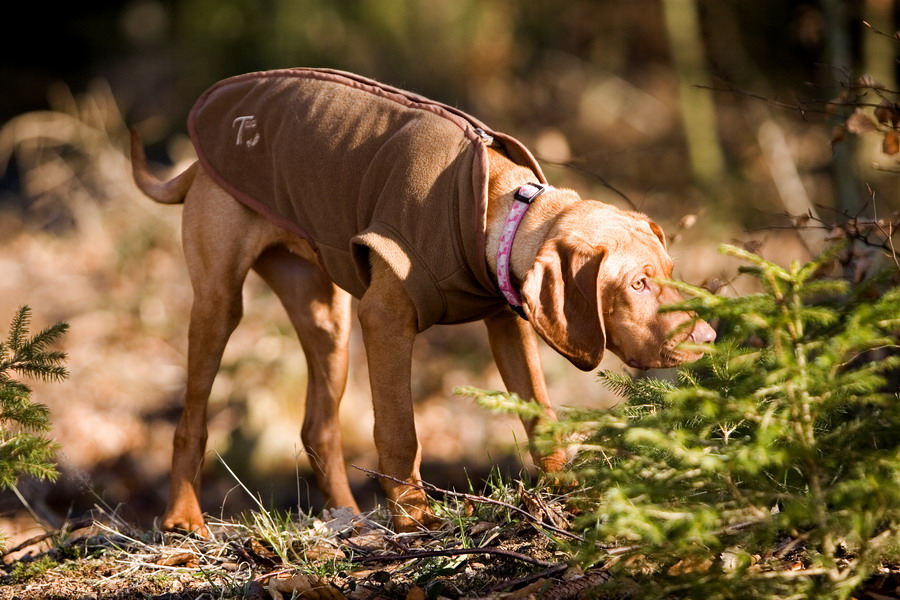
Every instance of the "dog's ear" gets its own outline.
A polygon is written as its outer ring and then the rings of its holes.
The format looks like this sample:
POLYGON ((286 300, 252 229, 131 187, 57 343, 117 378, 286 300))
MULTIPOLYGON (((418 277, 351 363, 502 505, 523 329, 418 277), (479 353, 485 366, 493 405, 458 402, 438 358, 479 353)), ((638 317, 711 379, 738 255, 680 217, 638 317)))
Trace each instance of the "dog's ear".
POLYGON ((624 211, 629 215, 637 219, 647 222, 652 232, 659 240, 662 244, 663 248, 667 250, 667 239, 663 229, 646 215, 642 213, 634 211, 624 211))
POLYGON ((648 218, 647 221, 651 230, 656 236, 662 244, 663 248, 667 250, 667 241, 666 236, 662 228, 657 224, 648 218))
POLYGON ((526 315, 541 337, 552 347, 571 361, 578 368, 587 371, 597 367, 604 353, 605 341, 599 273, 601 264, 606 255, 605 249, 592 246, 580 240, 548 240, 542 247, 524 281, 521 289, 526 315))

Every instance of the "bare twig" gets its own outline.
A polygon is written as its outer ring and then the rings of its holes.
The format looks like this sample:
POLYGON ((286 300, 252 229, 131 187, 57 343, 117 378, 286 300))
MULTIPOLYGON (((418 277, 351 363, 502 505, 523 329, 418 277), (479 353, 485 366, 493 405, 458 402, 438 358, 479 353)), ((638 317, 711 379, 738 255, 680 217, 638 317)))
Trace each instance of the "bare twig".
POLYGON ((799 101, 792 103, 774 100, 763 95, 739 88, 727 81, 724 81, 725 87, 710 85, 699 85, 695 87, 709 91, 723 93, 727 93, 763 102, 767 105, 797 113, 802 118, 805 120, 808 113, 816 114, 827 115, 830 113, 825 109, 809 108, 817 104, 826 105, 833 105, 838 104, 842 106, 846 103, 822 102, 822 101, 814 103, 799 101))
POLYGON ((811 530, 788 540, 787 542, 777 547, 773 553, 773 556, 778 559, 782 559, 798 546, 808 540, 815 531, 816 530, 811 530))
POLYGON ((877 108, 881 105, 873 102, 865 102, 861 100, 867 90, 873 92, 880 98, 884 98, 886 94, 895 95, 900 94, 900 91, 885 88, 871 82, 862 82, 854 83, 850 81, 850 75, 846 74, 848 82, 841 84, 841 89, 846 92, 853 91, 857 94, 853 97, 847 97, 828 101, 824 100, 797 100, 792 103, 770 99, 764 95, 740 88, 725 80, 721 80, 723 85, 696 85, 697 88, 713 92, 726 93, 762 102, 779 109, 795 112, 806 121, 807 114, 815 114, 825 116, 831 116, 834 108, 842 108, 846 107, 857 108, 877 108))
POLYGON ((374 478, 382 478, 417 489, 438 493, 479 503, 500 506, 515 512, 527 520, 561 536, 581 542, 585 541, 583 537, 547 523, 540 519, 535 517, 523 509, 505 502, 481 496, 453 491, 443 489, 426 482, 419 484, 410 483, 397 478, 355 465, 350 465, 354 468, 363 472, 374 478))
POLYGON ((840 223, 832 223, 811 214, 794 215, 789 213, 782 213, 775 215, 791 219, 791 225, 769 225, 747 229, 748 232, 783 230, 805 231, 812 230, 821 230, 830 232, 824 240, 846 239, 859 243, 864 246, 882 250, 895 256, 894 247, 892 236, 896 233, 896 216, 888 219, 866 218, 858 214, 852 215, 844 211, 834 211, 839 215, 845 220, 840 223), (871 239, 876 233, 884 239, 871 239))
POLYGON ((875 198, 875 192, 869 187, 870 196, 872 196, 874 220, 876 226, 880 233, 886 240, 886 247, 884 248, 890 255, 895 265, 900 271, 900 262, 893 241, 893 235, 895 232, 895 227, 893 219, 887 221, 887 231, 877 215, 877 204, 874 202, 875 198))
POLYGON ((900 32, 896 32, 893 34, 889 34, 879 30, 867 21, 863 20, 862 24, 867 27, 871 30, 876 34, 895 40, 895 41, 900 40, 900 32))
POLYGON ((630 206, 632 210, 636 211, 640 210, 627 194, 613 185, 601 175, 587 168, 580 165, 575 160, 563 161, 552 161, 540 157, 536 157, 541 162, 549 165, 571 169, 596 180, 603 186, 618 196, 630 206))
POLYGON ((554 577, 562 573, 567 569, 567 565, 559 564, 545 570, 515 579, 502 582, 492 586, 486 591, 489 593, 495 593, 502 590, 526 585, 543 578, 554 577))
POLYGON ((435 557, 447 557, 477 554, 482 554, 505 557, 548 569, 561 567, 564 571, 565 565, 545 561, 517 552, 494 547, 483 547, 481 548, 465 548, 434 550, 422 550, 399 554, 386 554, 372 555, 350 559, 356 562, 364 564, 376 562, 400 562, 417 559, 435 557))
POLYGON ((0 558, 13 554, 23 549, 54 537, 61 537, 71 532, 92 526, 94 523, 94 519, 88 519, 65 525, 62 528, 35 536, 24 541, 12 548, 0 553, 0 558))

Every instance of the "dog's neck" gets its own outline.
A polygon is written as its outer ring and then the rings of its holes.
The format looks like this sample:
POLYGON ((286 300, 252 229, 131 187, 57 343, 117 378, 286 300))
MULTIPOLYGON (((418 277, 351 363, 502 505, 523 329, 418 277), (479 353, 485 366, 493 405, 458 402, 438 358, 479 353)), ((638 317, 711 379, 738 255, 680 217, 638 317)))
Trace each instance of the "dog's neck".
MULTIPOLYGON (((556 218, 566 206, 579 199, 575 191, 552 188, 546 191, 529 207, 518 228, 513 242, 510 263, 511 274, 516 284, 520 284, 531 267, 556 218)), ((515 203, 514 194, 523 184, 535 181, 534 173, 529 169, 517 165, 498 152, 490 150, 490 172, 485 247, 486 257, 491 273, 496 273, 498 253, 502 231, 511 206, 515 203)))

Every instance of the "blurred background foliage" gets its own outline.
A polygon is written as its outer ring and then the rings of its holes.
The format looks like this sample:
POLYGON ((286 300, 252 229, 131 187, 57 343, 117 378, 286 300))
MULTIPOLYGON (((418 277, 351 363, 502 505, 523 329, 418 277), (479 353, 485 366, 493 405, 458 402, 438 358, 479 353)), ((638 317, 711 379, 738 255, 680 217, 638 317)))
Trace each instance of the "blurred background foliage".
MULTIPOLYGON (((181 402, 189 285, 180 260, 178 210, 154 205, 131 186, 126 149, 127 124, 138 127, 162 175, 183 168, 192 157, 183 122, 195 98, 214 81, 242 72, 295 66, 319 66, 350 70, 460 107, 532 147, 553 183, 577 188, 582 195, 647 212, 669 232, 677 276, 696 283, 728 280, 735 267, 714 253, 719 243, 737 240, 772 260, 806 259, 820 248, 829 224, 860 213, 879 217, 898 210, 895 158, 883 153, 879 136, 848 136, 833 147, 834 131, 854 108, 827 105, 867 72, 887 90, 896 90, 897 10, 895 0, 357 0, 100 0, 52 6, 17 1, 0 45, 0 123, 0 255, 0 320, 23 303, 33 306, 37 324, 66 320, 73 328, 67 342, 72 378, 58 390, 36 390, 36 397, 52 407, 64 476, 53 489, 33 484, 34 508, 50 522, 99 502, 113 508, 124 502, 135 519, 147 522, 163 508, 171 435, 181 402), (811 211, 821 227, 798 237, 791 218, 811 211)), ((317 505, 298 440, 305 376, 302 355, 275 300, 253 278, 246 293, 247 318, 232 340, 211 400, 211 447, 275 503, 317 505)), ((457 384, 501 387, 479 326, 431 331, 418 345, 414 376, 427 479, 483 472, 485 456, 517 466, 521 433, 514 422, 479 413, 466 399, 448 399, 457 384)), ((345 403, 349 461, 372 468, 371 420, 362 349, 354 338, 354 368, 345 403)), ((544 353, 553 399, 563 405, 610 403, 593 374, 581 375, 558 357, 544 353)), ((204 507, 228 513, 243 506, 213 456, 204 507)), ((879 103, 872 89, 851 101, 879 103)), ((602 368, 623 369, 613 356, 602 368)), ((870 251, 866 270, 881 258, 870 251)), ((738 281, 724 293, 742 292, 738 281)))

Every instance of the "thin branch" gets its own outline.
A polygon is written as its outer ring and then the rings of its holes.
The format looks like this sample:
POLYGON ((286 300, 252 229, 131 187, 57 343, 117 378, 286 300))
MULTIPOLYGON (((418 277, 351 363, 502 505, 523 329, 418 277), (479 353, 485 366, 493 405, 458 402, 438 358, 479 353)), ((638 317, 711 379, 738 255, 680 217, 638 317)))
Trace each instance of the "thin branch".
POLYGON ((515 579, 496 584, 488 588, 487 592, 492 594, 502 590, 526 585, 543 578, 553 577, 562 573, 568 568, 563 564, 558 564, 545 570, 515 579))
POLYGON ((30 546, 35 545, 48 539, 56 537, 61 537, 71 532, 90 527, 95 524, 93 519, 88 519, 69 524, 67 524, 61 528, 41 534, 37 535, 22 542, 14 547, 0 553, 0 559, 22 550, 30 546))
POLYGON ((482 554, 505 557, 548 569, 559 568, 566 569, 565 565, 545 561, 517 552, 494 547, 464 549, 422 550, 399 554, 382 554, 351 558, 353 562, 364 564, 376 562, 400 562, 424 558, 461 556, 475 554, 482 554))
POLYGON ((847 220, 841 223, 830 223, 822 219, 809 214, 795 215, 788 213, 768 213, 775 216, 787 218, 793 222, 789 225, 769 225, 746 229, 749 234, 762 231, 789 230, 800 231, 815 230, 834 231, 839 230, 845 238, 871 248, 875 248, 891 254, 900 269, 900 264, 897 260, 892 237, 896 232, 893 219, 887 221, 887 228, 876 218, 865 218, 859 214, 870 205, 868 201, 861 211, 855 215, 851 215, 845 211, 833 211, 847 220), (872 235, 880 235, 884 240, 870 239, 872 235))
POLYGON ((602 176, 597 173, 579 165, 576 161, 571 160, 567 161, 552 161, 539 157, 535 157, 541 162, 550 165, 560 167, 569 168, 596 180, 604 187, 608 189, 626 202, 632 209, 636 211, 640 210, 627 194, 610 183, 602 176))
MULTIPOLYGON (((727 93, 759 101, 779 109, 795 112, 806 121, 806 114, 814 114, 826 116, 831 116, 831 108, 842 108, 846 107, 863 108, 867 107, 877 108, 881 105, 871 102, 864 102, 860 99, 864 94, 857 94, 855 98, 849 98, 838 101, 810 100, 798 100, 793 103, 774 100, 763 95, 736 87, 728 81, 724 81, 724 87, 712 85, 698 85, 694 87, 712 92, 727 93)), ((884 88, 874 85, 849 83, 840 87, 845 90, 869 90, 873 92, 880 98, 884 98, 886 94, 898 95, 900 91, 884 88)))
MULTIPOLYGON (((809 113, 828 115, 829 111, 822 109, 812 109, 805 105, 813 106, 815 104, 833 105, 839 103, 827 102, 821 102, 812 103, 800 101, 794 103, 790 103, 774 100, 762 95, 738 88, 726 81, 725 83, 726 87, 699 85, 695 87, 714 92, 727 93, 748 98, 753 100, 757 100, 774 107, 785 110, 798 113, 800 117, 806 120, 806 115, 809 113)), ((845 104, 840 103, 841 107, 845 104)))
POLYGON ((883 36, 896 41, 900 40, 900 32, 896 32, 893 34, 889 34, 881 31, 872 25, 867 21, 863 20, 862 23, 876 34, 883 36))
POLYGON ((892 237, 894 233, 894 223, 892 219, 888 223, 888 230, 886 231, 877 215, 877 203, 875 203, 875 192, 870 186, 866 186, 869 187, 870 195, 872 197, 874 221, 877 228, 882 236, 886 238, 886 244, 888 247, 884 249, 889 252, 892 259, 899 271, 900 269, 900 262, 893 241, 892 237))
POLYGON ((425 482, 418 484, 411 483, 397 478, 355 465, 350 465, 354 468, 365 473, 374 478, 385 479, 420 490, 433 492, 484 504, 499 506, 513 511, 520 515, 527 520, 559 535, 581 542, 585 541, 583 537, 547 523, 540 519, 535 517, 523 509, 505 502, 476 495, 446 490, 425 482))

